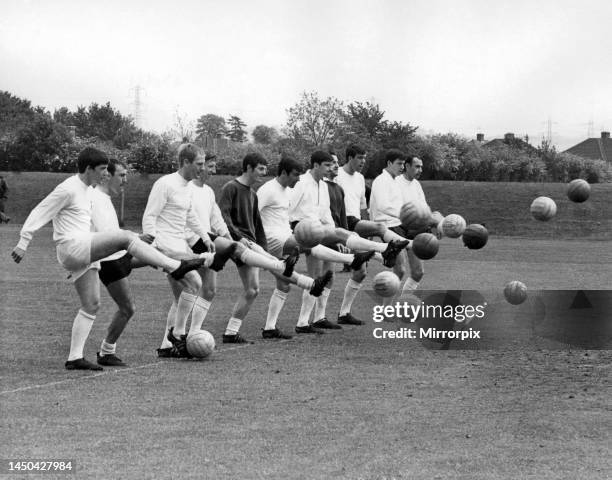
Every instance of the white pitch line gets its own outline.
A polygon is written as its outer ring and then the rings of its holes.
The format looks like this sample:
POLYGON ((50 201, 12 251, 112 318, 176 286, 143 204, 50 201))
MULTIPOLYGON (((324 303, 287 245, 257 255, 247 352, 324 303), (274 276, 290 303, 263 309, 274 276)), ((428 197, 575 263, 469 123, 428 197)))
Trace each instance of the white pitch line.
MULTIPOLYGON (((122 368, 120 369, 108 370, 95 374, 72 378, 51 382, 40 384, 32 385, 11 390, 1 391, 0 395, 5 395, 41 388, 64 384, 65 383, 82 380, 87 380, 111 374, 128 372, 136 370, 155 366, 161 364, 170 364, 174 362, 162 361, 155 362, 133 367, 122 368)), ((248 343, 247 345, 230 347, 215 351, 218 353, 244 348, 253 345, 248 343)))

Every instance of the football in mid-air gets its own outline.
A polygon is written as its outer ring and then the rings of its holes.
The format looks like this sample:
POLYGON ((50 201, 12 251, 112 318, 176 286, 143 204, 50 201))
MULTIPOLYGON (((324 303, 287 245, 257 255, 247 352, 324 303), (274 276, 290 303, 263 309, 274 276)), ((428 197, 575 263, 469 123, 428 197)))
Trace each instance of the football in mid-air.
POLYGON ((517 281, 512 281, 507 283, 504 289, 504 295, 506 299, 509 303, 513 305, 517 305, 521 304, 526 300, 527 296, 527 289, 524 283, 517 281))
POLYGON ((479 224, 469 224, 466 228, 462 236, 462 239, 465 246, 470 249, 480 249, 484 247, 487 243, 488 239, 488 231, 483 225, 479 224))
POLYGON ((532 215, 536 220, 543 221, 549 221, 556 215, 557 209, 556 203, 549 197, 542 196, 536 198, 532 203, 530 207, 530 211, 532 215))
POLYGON ((391 297, 398 293, 400 285, 400 280, 398 276, 394 273, 390 271, 383 271, 374 276, 373 281, 373 288, 376 293, 382 297, 391 297))
POLYGON ((432 212, 426 204, 418 202, 410 202, 403 205, 400 210, 400 220, 404 229, 408 232, 412 232, 415 234, 425 230, 432 224, 432 212))
POLYGON ((215 348, 215 340, 211 333, 205 330, 201 330, 197 332, 188 335, 186 344, 187 350, 194 358, 201 359, 205 358, 212 354, 215 348))
POLYGON ((465 219, 461 216, 457 214, 451 214, 446 216, 442 222, 442 229, 444 236, 451 238, 459 238, 463 233, 466 227, 466 223, 465 219))
POLYGON ((567 190, 567 195, 570 200, 577 203, 581 203, 585 201, 589 198, 591 189, 589 183, 584 180, 580 179, 576 179, 571 181, 568 185, 567 190))
POLYGON ((294 230, 294 235, 297 242, 304 248, 311 248, 321 243, 325 235, 323 226, 320 221, 307 219, 304 219, 297 224, 294 230))
POLYGON ((438 252, 439 248, 439 242, 435 235, 428 233, 419 233, 414 239, 411 247, 413 252, 419 259, 426 260, 430 259, 436 256, 438 252))

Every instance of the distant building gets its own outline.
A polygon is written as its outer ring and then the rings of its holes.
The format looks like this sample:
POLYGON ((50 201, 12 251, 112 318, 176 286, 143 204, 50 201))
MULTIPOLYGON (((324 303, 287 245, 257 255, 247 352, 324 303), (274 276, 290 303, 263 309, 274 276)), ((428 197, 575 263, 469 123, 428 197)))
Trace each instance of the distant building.
POLYGON ((586 158, 601 160, 612 163, 612 139, 610 139, 610 132, 603 131, 600 138, 589 138, 578 144, 566 150, 565 152, 586 158))
MULTIPOLYGON (((525 139, 517 138, 515 137, 514 133, 505 133, 503 139, 494 139, 483 144, 483 146, 488 147, 495 147, 504 145, 523 150, 530 152, 535 152, 537 149, 527 142, 528 138, 529 137, 525 137, 525 139)), ((485 136, 481 134, 477 134, 477 141, 483 142, 485 136)))

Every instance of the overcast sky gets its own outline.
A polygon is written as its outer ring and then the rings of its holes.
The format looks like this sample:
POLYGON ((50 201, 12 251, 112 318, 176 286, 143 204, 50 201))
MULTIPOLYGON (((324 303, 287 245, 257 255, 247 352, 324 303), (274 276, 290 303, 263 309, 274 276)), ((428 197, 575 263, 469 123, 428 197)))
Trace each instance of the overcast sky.
POLYGON ((142 128, 160 132, 173 127, 175 111, 192 123, 202 114, 239 115, 251 130, 257 123, 283 127, 287 108, 297 101, 301 91, 317 91, 321 97, 333 96, 345 101, 375 101, 386 111, 386 118, 419 126, 421 133, 450 131, 472 137, 480 130, 489 140, 509 132, 528 136, 536 144, 547 132, 550 118, 553 142, 561 149, 585 139, 592 121, 593 137, 612 127, 612 1, 608 0, 422 0, 302 0, 144 1, 0 0, 0 88, 50 109, 109 102, 125 114, 134 114, 135 86, 141 86, 142 128))

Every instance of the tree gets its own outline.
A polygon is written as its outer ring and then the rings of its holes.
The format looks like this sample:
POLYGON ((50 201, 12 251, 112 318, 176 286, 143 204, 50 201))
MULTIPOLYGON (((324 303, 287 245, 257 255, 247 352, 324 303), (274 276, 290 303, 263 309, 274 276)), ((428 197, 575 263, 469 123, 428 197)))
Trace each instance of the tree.
POLYGON ((210 137, 215 138, 226 135, 226 123, 223 117, 213 114, 204 114, 197 121, 196 132, 198 140, 204 137, 210 137))
POLYGON ((395 148, 403 150, 408 150, 415 139, 415 133, 418 127, 413 127, 408 124, 403 124, 402 122, 395 121, 393 122, 385 122, 379 137, 381 143, 383 148, 388 149, 395 148))
POLYGON ((253 138, 255 143, 268 145, 274 143, 278 138, 278 133, 275 128, 264 125, 257 125, 254 129, 252 133, 253 138))
POLYGON ((227 122, 229 125, 227 132, 227 136, 233 141, 238 142, 243 142, 247 140, 247 132, 243 129, 247 125, 237 116, 231 115, 227 122))
POLYGON ((329 142, 332 138, 344 114, 342 101, 330 96, 326 100, 321 100, 316 92, 303 92, 299 101, 292 107, 287 110, 288 117, 285 129, 286 135, 295 140, 303 141, 315 146, 320 146, 329 142))
POLYGON ((358 102, 353 102, 347 106, 344 122, 350 133, 362 137, 366 136, 371 140, 377 140, 384 129, 387 122, 383 120, 385 112, 381 110, 379 105, 368 102, 364 103, 358 102))

